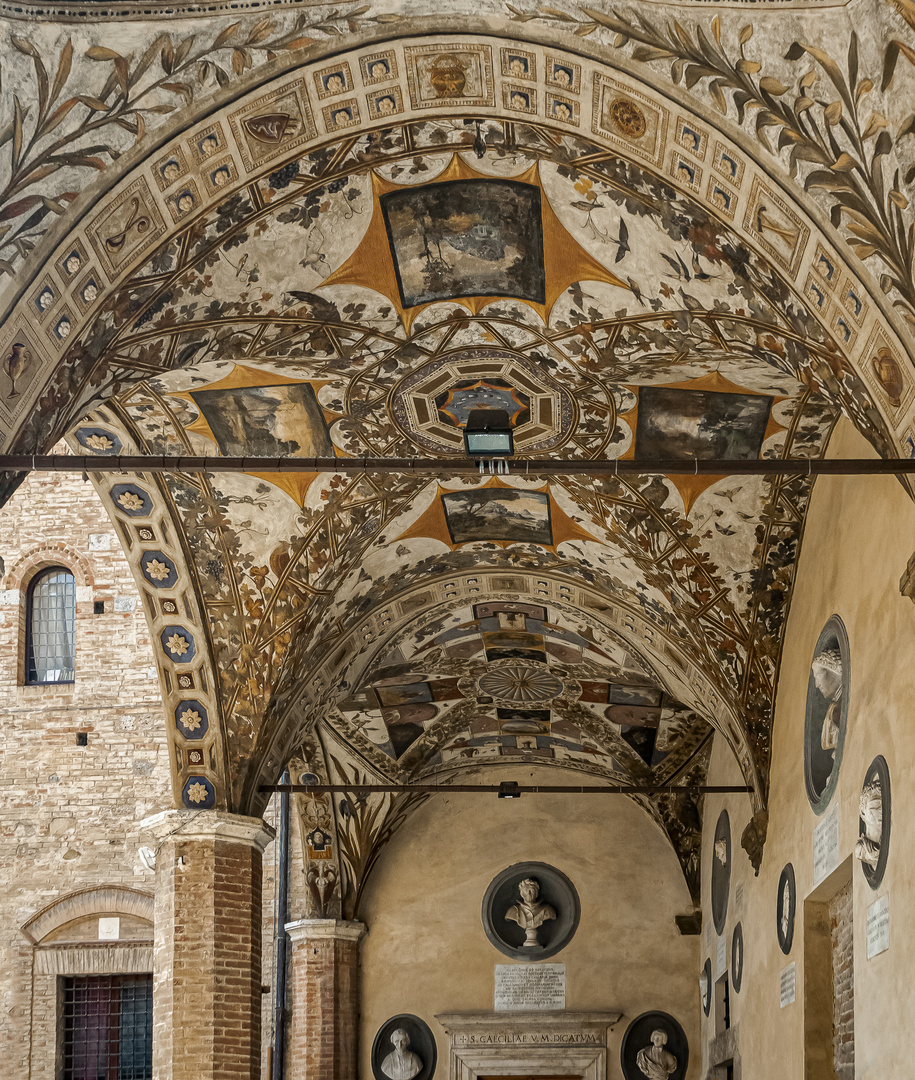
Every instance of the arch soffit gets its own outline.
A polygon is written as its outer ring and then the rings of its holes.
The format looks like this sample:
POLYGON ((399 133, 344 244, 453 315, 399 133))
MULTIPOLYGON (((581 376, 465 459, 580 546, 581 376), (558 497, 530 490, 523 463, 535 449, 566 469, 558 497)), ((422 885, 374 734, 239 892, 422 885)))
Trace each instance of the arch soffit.
POLYGON ((152 924, 154 920, 154 898, 151 893, 123 886, 104 886, 87 888, 70 893, 53 901, 29 918, 20 928, 25 936, 34 944, 38 944, 51 933, 73 920, 100 914, 113 913, 134 916, 152 924))
MULTIPOLYGON (((902 446, 915 393, 915 381, 903 361, 905 348, 877 302, 864 303, 854 318, 847 313, 848 293, 860 276, 845 260, 832 230, 819 224, 820 212, 808 196, 798 199, 773 180, 747 150, 744 136, 730 137, 690 106, 674 101, 625 69, 587 59, 580 43, 568 62, 585 69, 571 116, 560 121, 546 110, 557 108, 557 93, 541 87, 527 114, 513 115, 505 105, 512 82, 503 65, 506 38, 463 35, 479 58, 482 89, 476 101, 462 101, 461 114, 538 123, 556 134, 579 136, 661 176, 674 187, 699 200, 773 266, 844 355, 843 366, 860 374, 876 405, 869 423, 856 420, 878 444, 882 437, 872 422, 893 431, 897 447, 902 446), (647 142, 621 133, 608 117, 608 110, 619 97, 639 104, 653 137, 647 142), (868 361, 882 350, 902 372, 903 388, 887 390, 868 361)), ((345 135, 383 129, 390 116, 366 117, 378 95, 371 91, 346 95, 353 122, 335 118, 345 101, 324 105, 316 78, 326 55, 276 77, 196 122, 187 122, 182 135, 168 144, 186 168, 177 184, 190 198, 186 212, 174 202, 179 193, 162 183, 161 165, 170 154, 164 145, 114 184, 31 274, 33 283, 48 270, 55 302, 39 317, 30 291, 23 293, 9 320, 0 347, 22 339, 31 357, 24 379, 28 384, 14 408, 6 399, 7 449, 39 442, 71 405, 62 386, 46 396, 40 418, 28 413, 61 364, 87 374, 92 358, 67 347, 89 326, 105 300, 149 254, 230 193, 297 154, 345 135), (218 153, 195 161, 195 145, 218 132, 218 153), (285 115, 289 121, 279 138, 269 135, 264 118, 285 115), (77 295, 89 266, 96 289, 88 305, 77 295), (225 188, 207 178, 206 170, 226 167, 233 176, 225 188), (71 249, 83 256, 70 281, 64 263, 71 249), (251 133, 251 123, 261 119, 260 138, 251 133)), ((397 121, 454 115, 454 106, 427 97, 419 83, 418 57, 403 50, 428 48, 454 49, 457 35, 436 38, 376 42, 335 57, 334 66, 346 66, 355 85, 363 61, 386 51, 395 54, 398 76, 383 85, 397 101, 397 121)), ((543 46, 534 40, 531 58, 546 64, 543 46)))
MULTIPOLYGON (((187 541, 165 478, 160 474, 92 474, 90 478, 119 539, 136 584, 146 617, 162 696, 175 804, 188 809, 224 809, 231 801, 229 778, 231 774, 224 720, 224 700, 220 694, 211 635, 211 623, 204 606, 198 578, 198 568, 187 547, 187 541)), ((98 431, 119 432, 127 443, 128 436, 113 414, 103 408, 95 414, 103 426, 98 431)), ((74 434, 66 440, 75 453, 86 451, 74 434)), ((243 754, 244 750, 232 744, 234 753, 243 754)))

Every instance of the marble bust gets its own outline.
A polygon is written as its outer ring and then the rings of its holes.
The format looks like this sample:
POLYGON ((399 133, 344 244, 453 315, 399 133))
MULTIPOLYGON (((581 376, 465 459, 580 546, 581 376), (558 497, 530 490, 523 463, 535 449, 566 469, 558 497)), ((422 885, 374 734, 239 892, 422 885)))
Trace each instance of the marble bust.
POLYGON ((662 1029, 655 1029, 651 1035, 651 1045, 639 1051, 636 1058, 636 1062, 639 1069, 648 1080, 668 1080, 671 1074, 676 1071, 678 1063, 676 1057, 665 1048, 668 1038, 667 1033, 662 1029))
POLYGON ((855 857, 875 869, 879 860, 883 828, 883 795, 879 778, 874 778, 866 783, 861 792, 859 807, 859 817, 864 826, 864 832, 859 838, 855 847, 855 857))
POLYGON ((505 919, 516 923, 526 932, 523 947, 535 947, 539 945, 538 929, 545 921, 557 918, 556 912, 550 905, 538 900, 540 888, 538 882, 532 878, 526 878, 518 885, 521 901, 513 905, 506 912, 505 919))
POLYGON ((780 926, 782 937, 787 942, 790 927, 791 911, 791 902, 790 883, 786 879, 783 889, 780 926))
POLYGON ((828 703, 822 726, 820 739, 821 747, 824 751, 835 751, 838 744, 842 696, 844 683, 841 654, 837 648, 823 649, 812 661, 811 670, 816 687, 828 703))
POLYGON ((408 1049, 410 1042, 409 1036, 404 1029, 398 1028, 390 1035, 390 1040, 394 1048, 383 1060, 381 1064, 381 1072, 392 1080, 410 1080, 419 1074, 423 1067, 422 1059, 414 1052, 408 1049))

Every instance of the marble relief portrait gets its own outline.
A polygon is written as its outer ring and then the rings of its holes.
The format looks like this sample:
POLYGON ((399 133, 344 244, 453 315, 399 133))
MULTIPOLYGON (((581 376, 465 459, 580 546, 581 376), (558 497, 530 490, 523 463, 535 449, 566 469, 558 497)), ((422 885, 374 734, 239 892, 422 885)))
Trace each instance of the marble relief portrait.
POLYGON ((790 953, 793 941, 796 909, 796 888, 794 867, 789 863, 784 868, 779 878, 777 894, 776 910, 777 922, 777 938, 780 949, 786 956, 790 953))
POLYGON ((664 1012, 653 1011, 640 1014, 634 1019, 624 1034, 621 1049, 621 1064, 625 1080, 682 1080, 686 1073, 689 1053, 687 1039, 682 1027, 674 1017, 664 1012))
POLYGON ((888 768, 885 759, 879 755, 869 767, 859 798, 859 834, 854 851, 855 857, 861 864, 865 878, 872 889, 877 889, 883 880, 888 856, 890 825, 890 781, 888 768))
POLYGON ((849 662, 847 637, 841 621, 836 615, 827 622, 817 641, 811 662, 806 705, 804 753, 805 763, 805 780, 808 798, 815 811, 820 814, 826 809, 837 782, 844 738, 848 704, 849 662))

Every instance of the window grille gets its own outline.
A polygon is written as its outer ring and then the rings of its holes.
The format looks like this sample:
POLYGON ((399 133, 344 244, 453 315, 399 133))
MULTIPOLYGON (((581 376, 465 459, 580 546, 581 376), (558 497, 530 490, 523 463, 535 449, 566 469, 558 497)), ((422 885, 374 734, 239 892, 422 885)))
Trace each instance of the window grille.
POLYGON ((152 1080, 152 975, 109 976, 67 977, 63 979, 64 1008, 63 1023, 63 1080, 152 1080))
POLYGON ((61 567, 53 567, 39 574, 29 586, 26 615, 27 637, 26 680, 29 684, 73 683, 75 678, 75 584, 73 575, 61 567))

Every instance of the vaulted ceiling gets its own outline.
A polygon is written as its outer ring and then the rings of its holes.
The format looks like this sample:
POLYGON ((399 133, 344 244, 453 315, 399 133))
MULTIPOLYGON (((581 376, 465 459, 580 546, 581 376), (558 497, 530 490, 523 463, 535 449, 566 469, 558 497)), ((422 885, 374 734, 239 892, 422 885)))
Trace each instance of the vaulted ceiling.
MULTIPOLYGON (((442 782, 531 761, 622 784, 703 783, 715 731, 731 746, 759 810, 765 805, 778 661, 811 482, 805 476, 587 475, 588 460, 817 458, 842 410, 886 453, 904 437, 893 410, 906 410, 914 388, 892 320, 848 266, 838 240, 718 129, 640 82, 587 57, 528 41, 444 37, 370 45, 290 73, 179 126, 60 240, 22 295, 4 346, 21 352, 3 370, 10 449, 44 446, 65 427, 76 453, 440 459, 441 472, 281 473, 263 471, 109 475, 96 481, 137 575, 154 635, 171 731, 177 797, 187 806, 258 811, 290 756, 321 779, 442 782), (452 467, 464 455, 462 429, 472 408, 503 408, 512 419, 516 453, 507 474, 467 476, 452 467), (529 475, 527 459, 580 460, 580 475, 529 475)), ((671 839, 695 896, 701 800, 690 796, 634 795, 671 839)), ((333 830, 333 805, 325 799, 312 824, 333 830)))

